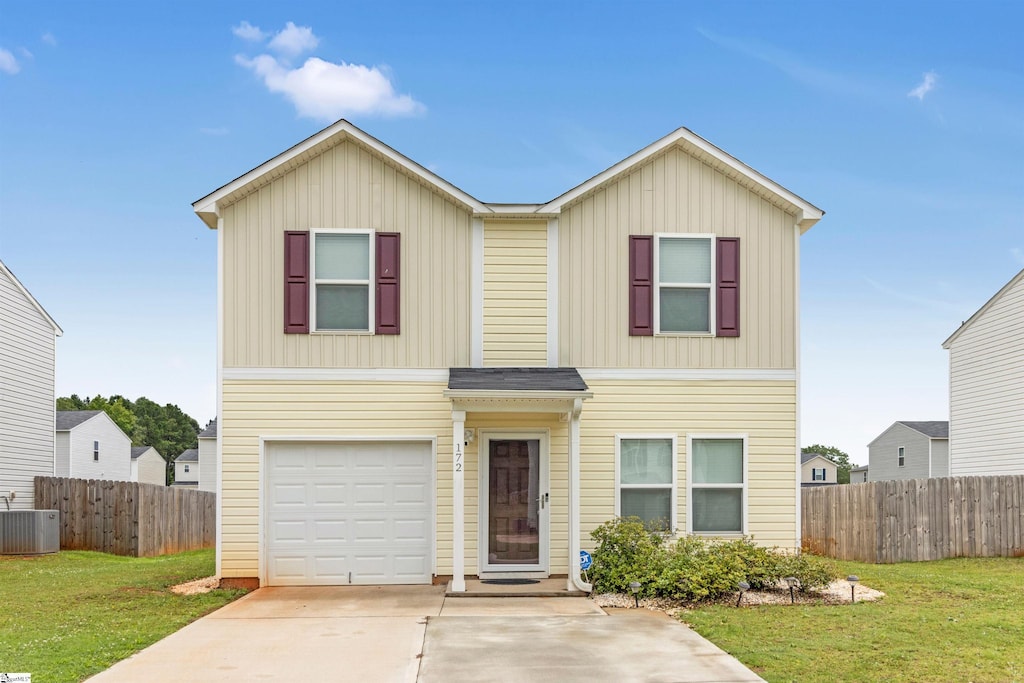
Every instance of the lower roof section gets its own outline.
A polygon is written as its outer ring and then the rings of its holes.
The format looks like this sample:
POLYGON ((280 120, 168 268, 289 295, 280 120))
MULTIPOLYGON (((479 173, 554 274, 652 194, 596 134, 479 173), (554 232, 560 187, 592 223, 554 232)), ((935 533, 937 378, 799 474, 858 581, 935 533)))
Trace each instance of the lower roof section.
POLYGON ((576 368, 523 367, 506 367, 502 368, 450 368, 448 390, 459 391, 519 391, 588 392, 588 387, 576 368))

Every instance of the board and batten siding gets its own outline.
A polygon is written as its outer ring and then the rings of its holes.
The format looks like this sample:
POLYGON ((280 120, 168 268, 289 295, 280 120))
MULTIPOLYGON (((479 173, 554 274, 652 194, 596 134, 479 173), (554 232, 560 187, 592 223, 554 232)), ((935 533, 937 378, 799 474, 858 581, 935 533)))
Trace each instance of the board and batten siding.
POLYGON ((55 329, 24 294, 0 269, 0 494, 7 496, 14 491, 14 500, 10 501, 11 509, 31 509, 34 504, 34 476, 54 476, 55 329))
POLYGON ((797 302, 797 231, 794 217, 683 150, 672 148, 562 210, 559 220, 559 364, 583 368, 746 368, 789 369, 796 368, 797 302), (734 338, 676 335, 628 336, 628 236, 657 233, 701 233, 740 238, 740 336, 734 338))
POLYGON ((869 445, 869 481, 880 481, 925 478, 929 477, 929 437, 904 425, 896 423, 877 438, 869 445), (898 464, 898 447, 905 447, 905 464, 902 468, 898 464))
POLYGON ((1015 282, 986 310, 981 313, 950 345, 950 476, 1010 474, 1024 474, 1024 277, 1018 275, 1015 282))
POLYGON ((547 363, 547 223, 484 222, 483 345, 483 365, 493 367, 544 367, 547 363))
POLYGON ((464 208, 357 143, 348 140, 312 158, 223 209, 224 273, 224 367, 285 367, 438 368, 470 365, 470 214, 464 208), (320 229, 366 229, 401 233, 401 334, 337 333, 283 334, 283 289, 284 231, 320 229))
MULTIPOLYGON (((759 544, 796 549, 796 394, 794 382, 693 381, 689 382, 604 380, 588 382, 596 396, 585 402, 581 418, 581 547, 593 550, 590 531, 615 516, 615 434, 677 434, 677 527, 686 529, 686 434, 748 434, 748 532, 759 544)), ((443 396, 444 383, 226 380, 224 385, 223 412, 219 424, 223 453, 223 483, 218 502, 222 507, 222 577, 256 577, 259 563, 259 437, 355 437, 377 440, 411 437, 436 439, 436 572, 443 575, 452 573, 452 531, 451 402, 443 396)), ((556 575, 568 572, 568 425, 555 414, 469 412, 464 426, 477 436, 465 449, 465 571, 475 574, 478 564, 479 447, 482 430, 538 430, 549 434, 550 571, 556 575)))

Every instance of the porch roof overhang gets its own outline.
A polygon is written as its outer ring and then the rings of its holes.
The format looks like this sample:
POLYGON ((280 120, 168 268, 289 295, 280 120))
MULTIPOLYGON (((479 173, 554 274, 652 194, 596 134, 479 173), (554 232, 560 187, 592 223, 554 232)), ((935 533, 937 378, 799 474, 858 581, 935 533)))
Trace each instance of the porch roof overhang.
POLYGON ((579 410, 579 401, 592 398, 593 394, 575 368, 451 368, 449 372, 449 386, 442 394, 453 402, 453 409, 471 412, 522 412, 571 413, 579 410))

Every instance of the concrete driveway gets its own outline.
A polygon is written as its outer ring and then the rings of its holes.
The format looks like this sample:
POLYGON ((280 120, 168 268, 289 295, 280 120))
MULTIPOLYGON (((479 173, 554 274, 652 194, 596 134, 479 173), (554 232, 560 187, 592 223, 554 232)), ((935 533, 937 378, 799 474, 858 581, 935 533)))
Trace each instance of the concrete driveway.
POLYGON ((664 614, 642 610, 602 610, 583 598, 447 598, 441 586, 397 586, 389 587, 262 588, 193 623, 89 680, 99 683, 146 681, 296 681, 444 683, 464 681, 625 681, 718 682, 762 680, 711 643, 664 614))

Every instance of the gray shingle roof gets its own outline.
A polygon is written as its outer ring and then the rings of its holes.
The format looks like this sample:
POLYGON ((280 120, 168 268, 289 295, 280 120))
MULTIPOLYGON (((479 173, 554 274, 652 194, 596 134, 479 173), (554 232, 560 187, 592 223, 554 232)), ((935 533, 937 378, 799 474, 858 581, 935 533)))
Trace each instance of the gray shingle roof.
POLYGON ((949 421, 900 421, 899 423, 923 434, 931 438, 949 438, 949 421))
POLYGON ((98 410, 90 410, 86 411, 56 411, 56 424, 55 431, 67 431, 90 419, 104 411, 98 410))
POLYGON ((198 438, 215 438, 217 435, 217 418, 214 418, 210 423, 204 430, 199 433, 198 438))
POLYGON ((199 453, 197 449, 187 449, 180 454, 176 459, 175 457, 175 462, 194 462, 198 461, 199 457, 199 453))
POLYGON ((520 391, 587 391, 588 387, 575 368, 450 368, 449 373, 449 381, 448 388, 454 390, 497 390, 520 391))
POLYGON ((136 459, 140 456, 145 452, 151 448, 150 446, 131 446, 131 458, 136 459))
POLYGON ((801 464, 805 464, 812 459, 816 457, 820 457, 831 462, 832 462, 827 456, 817 453, 801 453, 801 464))

